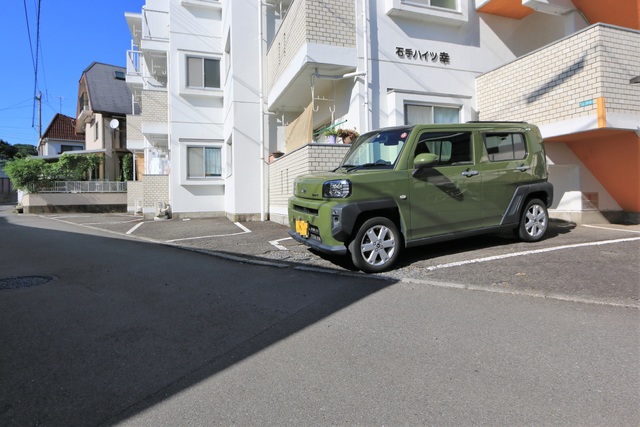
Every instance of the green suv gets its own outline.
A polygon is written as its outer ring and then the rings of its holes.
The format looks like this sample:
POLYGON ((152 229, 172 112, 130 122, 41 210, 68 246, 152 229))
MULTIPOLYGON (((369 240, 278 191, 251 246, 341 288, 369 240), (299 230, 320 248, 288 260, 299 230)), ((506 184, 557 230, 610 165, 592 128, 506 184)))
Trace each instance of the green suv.
POLYGON ((507 229, 512 229, 521 240, 532 242, 540 240, 548 229, 548 208, 553 200, 553 187, 547 180, 546 158, 541 133, 535 125, 518 122, 470 122, 463 124, 421 125, 386 128, 361 135, 353 145, 338 168, 331 172, 300 176, 295 179, 293 196, 289 199, 288 212, 291 229, 289 233, 295 240, 324 253, 346 255, 350 253, 354 266, 366 272, 373 273, 387 270, 397 261, 402 248, 438 242, 507 229))

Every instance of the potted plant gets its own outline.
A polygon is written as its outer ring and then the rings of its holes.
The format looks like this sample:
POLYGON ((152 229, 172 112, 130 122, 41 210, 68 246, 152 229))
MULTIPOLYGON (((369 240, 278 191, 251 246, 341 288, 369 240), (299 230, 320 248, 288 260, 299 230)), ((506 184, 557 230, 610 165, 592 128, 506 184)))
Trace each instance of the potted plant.
POLYGON ((329 143, 336 143, 336 139, 338 135, 338 131, 336 128, 332 127, 323 132, 324 135, 328 137, 329 143))
POLYGON ((352 143, 359 135, 359 133, 354 129, 338 129, 337 131, 337 135, 341 138, 342 138, 343 143, 348 144, 352 143))

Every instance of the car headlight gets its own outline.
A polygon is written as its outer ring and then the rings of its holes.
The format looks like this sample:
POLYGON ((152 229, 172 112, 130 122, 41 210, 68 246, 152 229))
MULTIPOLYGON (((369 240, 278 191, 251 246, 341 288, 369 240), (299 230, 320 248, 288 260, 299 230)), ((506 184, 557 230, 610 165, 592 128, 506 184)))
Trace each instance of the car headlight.
POLYGON ((348 180, 331 180, 333 181, 328 181, 323 184, 323 198, 345 198, 351 196, 351 182, 348 180))

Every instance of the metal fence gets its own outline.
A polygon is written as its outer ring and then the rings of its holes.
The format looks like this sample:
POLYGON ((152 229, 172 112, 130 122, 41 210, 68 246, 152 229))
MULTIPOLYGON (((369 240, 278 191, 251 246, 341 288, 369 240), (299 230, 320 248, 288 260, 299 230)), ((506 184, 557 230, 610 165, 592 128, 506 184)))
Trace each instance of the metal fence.
POLYGON ((40 193, 120 193, 127 192, 127 183, 119 181, 55 181, 53 182, 42 183, 37 186, 33 192, 40 193))

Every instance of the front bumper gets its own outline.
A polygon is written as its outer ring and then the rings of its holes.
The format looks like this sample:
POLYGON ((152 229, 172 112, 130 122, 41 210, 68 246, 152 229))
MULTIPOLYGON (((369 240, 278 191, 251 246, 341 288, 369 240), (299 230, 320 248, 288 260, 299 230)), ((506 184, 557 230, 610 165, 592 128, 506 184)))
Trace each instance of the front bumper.
POLYGON ((306 245, 314 249, 327 254, 338 255, 347 255, 347 250, 346 246, 342 245, 333 246, 325 244, 317 240, 302 237, 293 230, 289 230, 289 234, 292 238, 298 242, 306 245))

